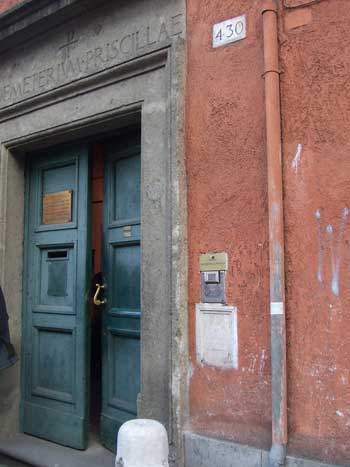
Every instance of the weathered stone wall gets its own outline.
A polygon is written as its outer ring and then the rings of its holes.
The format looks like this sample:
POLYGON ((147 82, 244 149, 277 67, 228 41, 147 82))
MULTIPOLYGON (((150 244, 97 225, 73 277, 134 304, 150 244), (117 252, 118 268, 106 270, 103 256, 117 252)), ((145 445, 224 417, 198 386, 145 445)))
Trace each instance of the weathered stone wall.
MULTIPOLYGON (((22 289, 23 243, 24 232, 23 228, 24 208, 24 167, 25 161, 14 158, 9 158, 7 152, 2 149, 0 160, 0 263, 12 265, 7 272, 4 268, 0 268, 0 280, 3 287, 9 315, 9 323, 12 342, 19 357, 21 357, 22 313, 22 289)), ((19 429, 20 368, 20 362, 7 369, 0 372, 0 406, 1 434, 12 434, 19 429)))
MULTIPOLYGON (((15 345, 19 351, 22 322, 22 299, 24 212, 24 168, 25 154, 64 142, 87 138, 91 142, 94 136, 113 132, 130 124, 140 123, 142 138, 142 303, 142 381, 137 413, 142 417, 158 419, 168 428, 172 461, 182 458, 182 428, 186 406, 187 365, 186 234, 186 197, 183 140, 183 102, 185 47, 185 4, 183 0, 168 2, 157 0, 129 2, 125 0, 118 2, 89 3, 89 7, 78 16, 75 9, 64 12, 72 15, 64 22, 38 36, 34 26, 35 16, 20 18, 21 28, 6 29, 6 41, 16 36, 17 47, 1 52, 0 69, 0 277, 9 306, 10 323, 15 345), (22 35, 31 33, 30 38, 24 40, 22 35)), ((20 368, 26 376, 22 381, 22 387, 31 390, 28 376, 32 363, 23 353, 18 364, 1 375, 0 392, 0 451, 6 444, 2 436, 16 434, 19 428, 20 368)), ((62 3, 54 0, 40 15, 54 15, 62 3)), ((7 26, 0 22, 0 35, 7 26)))

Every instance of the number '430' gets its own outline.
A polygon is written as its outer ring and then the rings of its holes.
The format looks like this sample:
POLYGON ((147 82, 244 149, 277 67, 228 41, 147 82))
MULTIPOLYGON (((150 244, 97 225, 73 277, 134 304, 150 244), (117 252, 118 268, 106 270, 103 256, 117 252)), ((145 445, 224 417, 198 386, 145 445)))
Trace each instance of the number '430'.
POLYGON ((238 22, 235 26, 235 28, 233 24, 227 24, 224 29, 219 29, 216 35, 215 39, 220 41, 224 38, 230 39, 234 34, 238 35, 242 33, 243 27, 243 26, 242 22, 238 22))
POLYGON ((216 47, 242 39, 246 37, 246 19, 245 15, 241 16, 215 24, 213 28, 213 46, 216 47))

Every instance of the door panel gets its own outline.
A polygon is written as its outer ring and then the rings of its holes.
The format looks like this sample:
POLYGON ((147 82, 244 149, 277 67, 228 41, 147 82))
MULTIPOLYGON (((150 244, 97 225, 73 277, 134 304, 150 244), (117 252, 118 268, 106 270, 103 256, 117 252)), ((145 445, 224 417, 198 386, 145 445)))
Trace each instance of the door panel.
POLYGON ((101 432, 102 442, 110 449, 115 450, 116 435, 122 423, 137 416, 137 397, 140 390, 140 318, 141 314, 140 291, 140 187, 141 173, 140 146, 135 142, 136 136, 128 138, 106 146, 104 213, 104 277, 106 285, 105 297, 107 301, 103 314, 103 397, 101 421, 101 432))
POLYGON ((22 399, 22 427, 24 432, 82 450, 86 447, 88 419, 87 402, 88 393, 87 376, 89 350, 87 336, 88 319, 87 298, 90 259, 88 255, 88 214, 89 172, 87 147, 78 147, 74 149, 64 149, 31 157, 28 168, 27 232, 25 250, 26 254, 25 297, 24 379, 22 399))
POLYGON ((139 244, 131 243, 133 244, 127 243, 128 244, 114 245, 112 252, 113 256, 112 269, 112 283, 116 285, 112 293, 112 307, 130 310, 140 310, 140 248, 139 244))

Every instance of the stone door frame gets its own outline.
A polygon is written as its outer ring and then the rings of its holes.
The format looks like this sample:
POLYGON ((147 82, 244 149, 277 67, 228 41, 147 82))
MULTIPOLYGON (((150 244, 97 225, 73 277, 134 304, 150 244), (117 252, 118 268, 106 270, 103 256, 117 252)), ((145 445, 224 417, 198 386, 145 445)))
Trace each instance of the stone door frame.
MULTIPOLYGON (((0 279, 8 299, 15 344, 20 345, 22 291, 24 210, 25 163, 23 155, 28 152, 66 142, 101 134, 139 120, 141 124, 142 146, 142 262, 141 273, 143 313, 141 355, 141 392, 138 404, 138 416, 160 420, 167 427, 174 457, 182 464, 182 428, 187 409, 187 290, 186 199, 183 129, 183 78, 179 52, 173 45, 114 67, 61 88, 0 111, 0 279)), ((16 431, 18 427, 9 424, 4 435, 16 431)), ((11 406, 18 407, 19 395, 18 389, 11 406)), ((178 39, 177 48, 184 48, 183 40, 178 39)), ((22 381, 26 371, 22 368, 22 381)))

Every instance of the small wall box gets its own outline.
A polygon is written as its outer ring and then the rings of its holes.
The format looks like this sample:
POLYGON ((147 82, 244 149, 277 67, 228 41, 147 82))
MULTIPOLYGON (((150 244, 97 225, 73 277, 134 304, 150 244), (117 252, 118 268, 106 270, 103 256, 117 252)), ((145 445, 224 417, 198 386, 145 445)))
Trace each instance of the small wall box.
POLYGON ((202 365, 212 366, 220 368, 238 368, 238 348, 237 325, 237 308, 220 304, 201 303, 196 305, 196 345, 197 361, 202 365))

